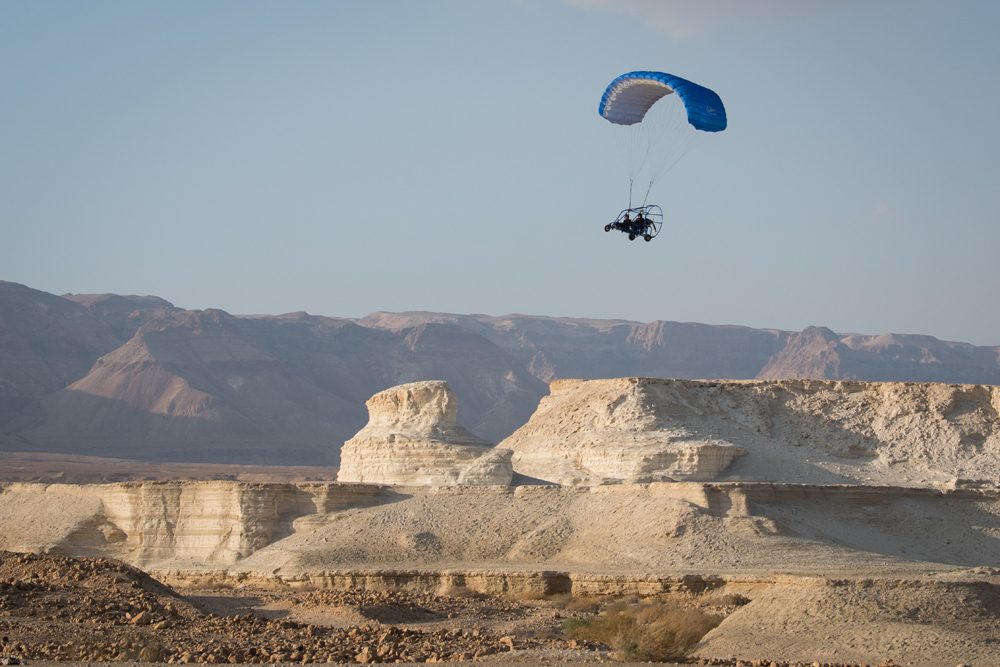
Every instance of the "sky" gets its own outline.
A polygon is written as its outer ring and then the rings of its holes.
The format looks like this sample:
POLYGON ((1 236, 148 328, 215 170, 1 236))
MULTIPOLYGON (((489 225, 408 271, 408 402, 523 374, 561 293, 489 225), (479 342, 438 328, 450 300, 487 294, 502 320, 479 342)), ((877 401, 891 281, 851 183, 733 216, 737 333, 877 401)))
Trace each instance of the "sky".
POLYGON ((686 321, 798 330, 819 324, 843 333, 918 333, 979 344, 1000 345, 1000 134, 995 119, 1000 103, 1000 3, 990 1, 820 0, 623 0, 231 1, 197 2, 5 0, 0 9, 0 278, 50 292, 156 294, 184 308, 215 307, 240 314, 297 312, 354 317, 382 309, 686 321), (623 130, 596 114, 601 94, 613 77, 631 70, 664 70, 717 90, 730 118, 726 132, 697 136, 692 149, 656 183, 649 197, 665 209, 665 229, 652 243, 635 242, 601 229, 628 202, 623 130))

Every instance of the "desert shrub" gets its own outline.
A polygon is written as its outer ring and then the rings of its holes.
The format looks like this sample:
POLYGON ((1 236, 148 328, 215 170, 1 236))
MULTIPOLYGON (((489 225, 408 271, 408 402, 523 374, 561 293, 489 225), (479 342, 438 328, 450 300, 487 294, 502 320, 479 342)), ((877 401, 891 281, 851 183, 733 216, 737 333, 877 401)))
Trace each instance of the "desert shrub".
POLYGON ((572 594, 568 593, 549 594, 546 599, 552 603, 554 607, 562 609, 565 608, 566 604, 573 598, 572 594))
POLYGON ((578 631, 582 631, 589 627, 593 623, 592 619, 587 619, 579 617, 571 617, 564 620, 562 624, 563 631, 571 637, 581 639, 583 638, 578 631))
POLYGON ((639 603, 630 604, 618 603, 610 605, 600 614, 593 618, 569 618, 563 625, 564 631, 570 638, 600 643, 612 648, 616 659, 627 661, 666 661, 683 659, 704 635, 721 621, 721 617, 704 613, 699 610, 654 602, 650 603, 639 603))
POLYGON ((594 596, 583 595, 574 597, 567 601, 564 608, 569 611, 578 612, 596 612, 600 607, 602 603, 601 598, 594 596))
POLYGON ((598 610, 602 603, 602 598, 595 596, 588 595, 574 596, 566 592, 566 594, 549 595, 547 599, 551 601, 555 607, 574 612, 594 612, 598 610))

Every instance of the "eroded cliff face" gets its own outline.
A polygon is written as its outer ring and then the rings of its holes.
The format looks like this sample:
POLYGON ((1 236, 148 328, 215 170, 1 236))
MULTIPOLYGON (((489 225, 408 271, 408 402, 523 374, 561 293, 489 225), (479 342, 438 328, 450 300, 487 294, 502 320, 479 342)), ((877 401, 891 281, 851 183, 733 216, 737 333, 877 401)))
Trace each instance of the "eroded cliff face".
POLYGON ((681 480, 708 480, 716 477, 745 452, 743 448, 708 433, 694 432, 675 420, 668 419, 648 380, 627 379, 584 381, 564 380, 551 382, 551 394, 544 398, 528 423, 501 443, 500 447, 512 450, 515 471, 529 476, 562 484, 597 484, 613 481, 643 482, 681 480))
POLYGON ((0 549, 117 558, 151 571, 181 573, 186 577, 243 577, 301 586, 419 586, 432 591, 444 572, 490 571, 499 573, 540 571, 641 576, 650 574, 784 572, 839 574, 865 572, 917 573, 995 564, 1000 556, 1000 492, 996 489, 935 490, 860 486, 788 485, 746 482, 619 484, 586 487, 528 486, 460 486, 392 488, 331 483, 263 484, 216 482, 151 482, 92 485, 11 484, 0 488, 0 549))
POLYGON ((145 482, 90 485, 0 484, 0 549, 117 557, 147 569, 283 578, 306 585, 365 580, 361 570, 542 569, 583 572, 745 572, 810 572, 881 571, 924 572, 997 563, 1000 547, 1000 386, 804 381, 690 381, 627 378, 611 380, 556 382, 530 422, 497 450, 459 427, 454 397, 442 382, 414 383, 376 394, 369 402, 371 420, 352 442, 345 477, 356 483, 145 482), (564 484, 510 486, 510 455, 523 474, 564 484), (371 480, 408 486, 376 486, 357 483, 371 480))
POLYGON ((612 481, 737 479, 805 483, 852 483, 923 486, 965 479, 996 485, 1000 479, 1000 387, 927 383, 879 383, 794 380, 780 381, 703 381, 626 378, 607 380, 556 380, 530 421, 498 446, 512 450, 515 471, 561 484, 590 484, 612 481))
POLYGON ((491 444, 472 435, 459 424, 457 399, 445 381, 426 381, 400 385, 376 394, 366 402, 369 413, 369 423, 342 447, 338 481, 397 485, 510 484, 512 476, 509 451, 495 450, 491 444))
POLYGON ((145 482, 89 485, 16 483, 0 486, 0 548, 21 551, 113 556, 147 569, 165 566, 184 568, 219 567, 231 564, 292 533, 295 519, 379 502, 376 487, 347 487, 325 484, 251 484, 223 481, 200 482, 145 482))

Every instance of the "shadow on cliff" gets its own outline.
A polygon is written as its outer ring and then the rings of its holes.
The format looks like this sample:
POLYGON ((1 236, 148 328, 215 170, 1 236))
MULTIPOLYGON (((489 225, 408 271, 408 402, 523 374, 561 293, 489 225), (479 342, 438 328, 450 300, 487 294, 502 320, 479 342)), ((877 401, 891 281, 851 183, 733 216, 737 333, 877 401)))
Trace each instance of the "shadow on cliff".
POLYGON ((658 427, 666 429, 682 428, 687 434, 682 441, 724 442, 743 448, 746 452, 715 478, 721 481, 767 481, 783 483, 840 484, 859 482, 851 469, 859 471, 878 458, 886 443, 858 429, 849 428, 832 415, 808 412, 794 404, 810 394, 808 383, 800 390, 795 389, 796 380, 778 383, 769 391, 756 392, 743 385, 730 385, 708 381, 671 381, 661 385, 654 384, 648 388, 658 405, 658 427), (843 475, 833 471, 826 466, 835 466, 847 469, 843 475))
POLYGON ((778 534, 815 541, 836 549, 841 548, 908 561, 972 567, 1000 562, 1000 517, 993 508, 998 501, 996 496, 978 495, 974 492, 943 493, 931 490, 869 487, 843 488, 790 487, 775 487, 771 498, 752 501, 751 515, 773 521, 778 534))

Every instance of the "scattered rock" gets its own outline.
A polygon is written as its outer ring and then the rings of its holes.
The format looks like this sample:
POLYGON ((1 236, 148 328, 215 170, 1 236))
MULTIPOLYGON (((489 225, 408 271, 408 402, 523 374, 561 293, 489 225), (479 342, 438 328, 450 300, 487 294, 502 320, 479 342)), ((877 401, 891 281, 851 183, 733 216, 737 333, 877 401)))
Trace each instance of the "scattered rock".
POLYGON ((150 619, 149 614, 145 611, 141 611, 129 620, 129 624, 134 625, 147 625, 150 623, 150 619))
MULTIPOLYGON (((292 619, 273 620, 248 614, 221 616, 206 613, 138 570, 108 559, 76 559, 62 556, 18 555, 0 551, 0 582, 29 582, 47 593, 34 599, 32 605, 16 604, 3 620, 4 636, 0 638, 0 654, 12 665, 24 655, 42 660, 133 661, 190 664, 358 662, 447 661, 453 653, 483 656, 513 647, 513 636, 504 639, 478 628, 468 633, 455 630, 417 631, 376 623, 339 628, 305 624, 292 619)), ((449 612, 479 618, 511 618, 528 608, 510 600, 473 597, 451 598, 399 591, 329 590, 297 593, 287 597, 297 605, 323 605, 364 609, 374 616, 431 613, 443 618, 449 612)), ((25 594, 14 584, 0 588, 0 603, 11 603, 25 594)))

